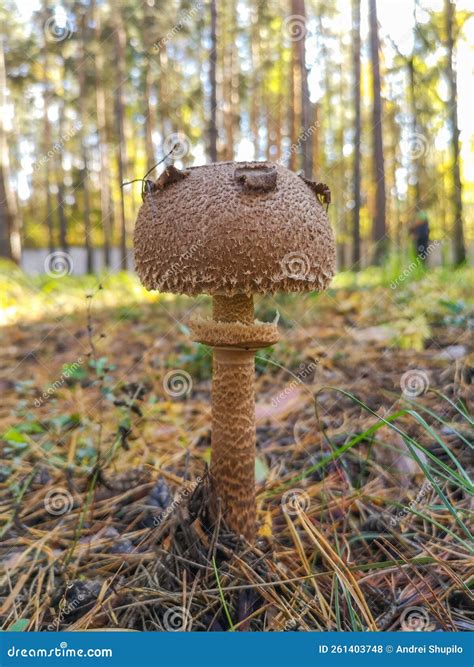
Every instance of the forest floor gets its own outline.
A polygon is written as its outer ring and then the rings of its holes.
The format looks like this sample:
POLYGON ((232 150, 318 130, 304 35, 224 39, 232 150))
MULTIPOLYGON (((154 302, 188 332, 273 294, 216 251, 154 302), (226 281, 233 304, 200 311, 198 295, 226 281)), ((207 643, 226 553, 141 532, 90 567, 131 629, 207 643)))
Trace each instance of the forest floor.
POLYGON ((256 546, 238 544, 230 534, 210 527, 205 513, 210 449, 210 350, 189 340, 187 322, 192 310, 208 311, 209 300, 147 295, 132 276, 126 274, 102 279, 65 277, 28 279, 18 271, 1 270, 0 425, 0 627, 5 630, 81 630, 90 628, 144 630, 473 630, 472 526, 472 423, 469 412, 474 372, 472 341, 474 306, 468 299, 473 270, 404 271, 372 270, 358 274, 341 274, 327 294, 255 299, 258 318, 268 321, 280 314, 281 342, 257 357, 257 489, 259 534, 256 546))

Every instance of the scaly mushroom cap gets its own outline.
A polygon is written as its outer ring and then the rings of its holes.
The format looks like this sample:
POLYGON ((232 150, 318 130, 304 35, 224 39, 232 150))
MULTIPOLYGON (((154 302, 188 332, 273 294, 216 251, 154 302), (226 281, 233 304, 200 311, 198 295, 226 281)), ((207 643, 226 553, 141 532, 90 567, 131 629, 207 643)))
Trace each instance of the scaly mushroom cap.
POLYGON ((282 166, 266 162, 222 162, 181 171, 170 166, 156 182, 154 192, 147 194, 139 212, 134 235, 136 270, 146 289, 190 295, 203 294, 224 295, 325 290, 335 272, 335 247, 333 234, 324 208, 317 196, 314 185, 282 166))

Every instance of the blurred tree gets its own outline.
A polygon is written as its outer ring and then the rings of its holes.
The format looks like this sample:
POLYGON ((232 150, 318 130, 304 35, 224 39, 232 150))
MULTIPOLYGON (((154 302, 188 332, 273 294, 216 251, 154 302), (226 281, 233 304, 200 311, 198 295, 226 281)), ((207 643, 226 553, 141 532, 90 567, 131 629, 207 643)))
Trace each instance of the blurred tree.
POLYGON ((466 253, 464 240, 463 219, 462 186, 460 167, 460 158, 459 135, 457 103, 457 74, 454 66, 456 34, 455 13, 455 4, 450 0, 445 0, 445 22, 447 55, 446 60, 446 73, 449 95, 446 103, 451 137, 452 155, 454 220, 453 235, 454 257, 455 264, 460 265, 466 261, 466 253))
POLYGON ((84 222, 84 242, 86 250, 86 264, 88 273, 92 273, 94 269, 93 251, 91 233, 90 193, 89 192, 89 165, 87 141, 88 112, 87 105, 89 89, 87 83, 87 68, 88 56, 86 52, 86 45, 89 41, 88 8, 78 8, 80 19, 81 30, 79 39, 78 60, 77 68, 79 81, 79 100, 80 134, 82 158, 82 170, 81 177, 83 200, 83 208, 82 215, 84 222))
POLYGON ((293 26, 288 25, 295 33, 293 38, 294 56, 294 84, 299 94, 300 100, 297 108, 299 112, 298 117, 298 143, 301 153, 301 167, 307 178, 312 178, 313 162, 312 138, 313 132, 312 105, 310 99, 308 84, 308 73, 306 65, 306 49, 307 21, 305 0, 291 0, 291 7, 293 26))
POLYGON ((127 244, 127 230, 125 210, 125 196, 123 188, 125 168, 127 160, 125 127, 124 110, 123 87, 127 79, 126 70, 125 50, 126 38, 122 14, 122 8, 118 7, 114 13, 113 22, 113 32, 115 55, 115 67, 116 71, 115 88, 115 113, 117 144, 116 154, 117 158, 118 178, 120 229, 120 247, 121 269, 126 270, 128 265, 127 244))
POLYGON ((210 76, 210 93, 209 138, 209 157, 211 162, 216 162, 218 157, 217 152, 217 139, 218 135, 217 126, 217 83, 216 78, 217 56, 217 11, 216 0, 211 0, 210 3, 210 47, 209 60, 210 66, 209 70, 210 76))
MULTIPOLYGON (((69 252, 68 231, 68 217, 65 209, 66 205, 65 196, 65 172, 63 164, 65 137, 65 119, 66 95, 60 96, 57 99, 58 114, 57 131, 57 142, 54 149, 54 176, 55 178, 57 206, 59 225, 59 240, 60 246, 63 252, 69 252)), ((59 70, 60 81, 65 82, 66 78, 66 62, 63 57, 59 70)))
POLYGON ((94 26, 94 43, 93 48, 95 71, 95 118, 100 162, 99 175, 101 223, 103 236, 104 265, 109 268, 111 261, 112 232, 114 220, 110 182, 111 177, 110 170, 109 145, 107 132, 105 84, 104 50, 102 44, 102 27, 100 9, 97 5, 95 0, 91 0, 91 13, 94 26))
POLYGON ((4 46, 3 39, 0 35, 0 256, 7 257, 18 262, 21 254, 20 238, 18 225, 16 201, 10 186, 10 164, 8 135, 6 123, 7 115, 7 81, 5 65, 4 46))
POLYGON ((369 0, 370 49, 372 66, 373 100, 373 135, 375 194, 375 212, 372 231, 372 238, 374 245, 373 261, 378 265, 386 254, 387 245, 386 230, 386 208, 384 156, 382 132, 382 115, 381 84, 379 54, 379 41, 376 0, 369 0))
POLYGON ((361 258, 360 235, 360 216, 361 198, 360 194, 361 182, 361 44, 360 25, 361 17, 360 0, 353 0, 352 5, 352 40, 353 56, 354 128, 353 178, 353 212, 352 235, 352 262, 354 271, 359 268, 361 258))
MULTIPOLYGON (((52 139, 51 124, 49 119, 49 115, 53 94, 52 85, 49 80, 49 66, 50 61, 48 41, 46 37, 46 32, 42 28, 42 46, 41 50, 42 62, 42 72, 41 76, 42 84, 43 106, 42 112, 43 116, 43 132, 41 149, 44 157, 46 158, 40 168, 43 173, 43 185, 46 196, 46 220, 48 231, 48 240, 49 252, 53 254, 55 247, 55 242, 53 216, 53 207, 51 193, 50 160, 48 154, 51 149, 52 143, 52 139)), ((49 16, 46 0, 44 0, 41 12, 39 16, 41 27, 45 26, 49 16)))

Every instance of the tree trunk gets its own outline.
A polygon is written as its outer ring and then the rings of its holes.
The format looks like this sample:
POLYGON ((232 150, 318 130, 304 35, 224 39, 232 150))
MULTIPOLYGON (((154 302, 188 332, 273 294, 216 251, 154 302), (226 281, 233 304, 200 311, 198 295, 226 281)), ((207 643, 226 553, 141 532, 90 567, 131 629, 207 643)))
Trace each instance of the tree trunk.
POLYGON ((234 133, 234 119, 232 98, 233 92, 233 65, 235 46, 235 10, 233 4, 224 5, 224 19, 221 23, 220 35, 222 40, 223 48, 222 76, 223 84, 222 88, 223 92, 223 125, 225 133, 225 144, 223 154, 223 160, 234 160, 234 146, 235 142, 234 133), (227 11, 231 15, 225 15, 227 11))
POLYGON ((124 192, 121 186, 124 181, 124 166, 126 162, 125 130, 124 125, 124 106, 122 92, 122 86, 126 79, 125 48, 125 32, 121 13, 119 8, 116 13, 114 37, 115 43, 116 67, 116 94, 115 105, 116 129, 118 138, 117 155, 118 174, 120 185, 119 189, 120 193, 120 245, 121 267, 125 271, 127 268, 127 248, 125 207, 124 192))
POLYGON ((147 161, 147 169, 151 168, 156 163, 155 148, 153 138, 153 130, 156 123, 155 107, 152 102, 152 98, 154 87, 153 65, 156 57, 156 15, 153 7, 149 3, 145 3, 143 7, 143 22, 142 24, 144 53, 143 78, 143 99, 145 118, 145 150, 147 161))
MULTIPOLYGON (((413 55, 407 59, 407 65, 409 81, 409 96, 410 106, 411 124, 412 142, 416 145, 418 134, 418 114, 416 102, 416 75, 415 68, 414 57, 413 55)), ((416 211, 421 205, 421 198, 420 175, 419 161, 421 156, 414 150, 411 162, 411 166, 412 178, 414 183, 413 210, 416 211)), ((417 29, 415 23, 415 31, 417 29)))
POLYGON ((261 92, 260 81, 261 64, 260 59, 259 18, 259 12, 260 6, 252 2, 250 10, 250 47, 249 58, 251 75, 250 76, 250 107, 249 112, 250 124, 250 128, 254 150, 254 159, 259 160, 261 155, 261 151, 259 130, 261 109, 260 108, 260 96, 261 92))
POLYGON ((96 99, 96 111, 100 158, 100 176, 101 219, 103 234, 104 265, 109 268, 111 260, 111 249, 113 222, 113 211, 110 184, 110 165, 108 141, 107 135, 105 91, 103 77, 104 68, 103 57, 103 51, 101 41, 101 31, 100 10, 96 4, 96 0, 92 0, 91 8, 95 29, 95 77, 96 99))
POLYGON ((293 42, 290 53, 289 72, 289 89, 288 112, 288 119, 290 143, 290 147, 288 164, 288 168, 294 171, 297 171, 297 157, 298 127, 300 115, 299 107, 300 103, 297 94, 298 82, 296 56, 296 50, 293 42))
MULTIPOLYGON (((308 78, 308 72, 306 66, 306 29, 303 28, 301 37, 294 42, 295 48, 296 64, 300 88, 300 112, 299 143, 301 151, 301 167, 304 173, 307 178, 312 178, 313 164, 312 135, 313 131, 312 122, 312 107, 309 95, 308 78)), ((305 0, 292 0, 291 6, 293 16, 302 17, 304 21, 304 27, 306 28, 306 15, 305 0)))
POLYGON ((451 134, 451 143, 453 166, 454 196, 453 194, 454 208, 453 245, 454 253, 454 264, 459 265, 466 262, 466 252, 464 239, 463 220, 462 185, 460 170, 460 158, 459 135, 457 103, 457 77, 453 62, 455 54, 455 38, 454 34, 455 12, 455 4, 450 0, 445 0, 445 21, 446 25, 447 49, 446 74, 449 94, 447 102, 448 117, 451 134))
POLYGON ((80 98, 79 101, 79 110, 81 121, 81 144, 83 167, 82 181, 83 197, 84 238, 85 242, 87 261, 87 273, 92 273, 94 269, 93 252, 91 233, 91 223, 89 189, 89 179, 88 156, 86 141, 87 131, 86 127, 87 119, 87 110, 88 88, 86 84, 87 62, 85 44, 88 37, 87 20, 87 9, 85 9, 82 15, 81 20, 80 51, 80 60, 78 69, 80 98))
POLYGON ((148 169, 152 167, 155 163, 155 152, 153 140, 153 123, 151 99, 152 89, 152 70, 149 56, 146 59, 144 74, 144 97, 145 119, 145 147, 148 169))
MULTIPOLYGON (((51 126, 48 115, 48 111, 50 107, 51 96, 49 78, 49 56, 48 41, 45 35, 42 45, 42 62, 43 110, 43 135, 42 148, 44 157, 48 157, 48 152, 52 149, 51 132, 51 126)), ((50 187, 50 162, 47 158, 41 168, 44 174, 43 179, 43 186, 46 197, 46 207, 48 235, 48 241, 49 253, 53 253, 55 249, 54 229, 53 220, 53 208, 50 187)), ((48 18, 48 13, 47 0, 43 0, 41 19, 44 25, 48 18)))
POLYGON ((20 236, 18 226, 16 201, 10 186, 10 163, 7 136, 7 132, 4 121, 6 117, 6 104, 7 82, 5 65, 3 40, 0 40, 0 256, 19 262, 21 254, 20 236))
POLYGON ((360 242, 361 173, 361 65, 360 4, 360 0, 353 0, 353 16, 352 35, 353 57, 354 123, 354 145, 353 168, 353 184, 354 192, 353 197, 354 201, 352 233, 352 261, 354 270, 358 270, 360 266, 361 253, 360 242))
POLYGON ((217 11, 216 0, 211 0, 210 6, 211 14, 211 45, 209 57, 210 61, 210 112, 209 135, 209 157, 211 162, 217 162, 218 157, 217 152, 217 139, 218 135, 217 126, 217 82, 216 78, 217 56, 217 11))
POLYGON ((375 201, 375 213, 372 234, 374 245, 373 260, 375 264, 380 264, 385 256, 387 247, 386 228, 386 214, 385 209, 386 205, 385 188, 384 157, 382 133, 382 110, 379 53, 379 42, 376 0, 369 0, 370 49, 372 62, 373 96, 373 130, 374 152, 374 173, 376 190, 375 201))
MULTIPOLYGON (((58 131, 58 138, 61 149, 56 152, 55 166, 57 190, 57 205, 59 224, 59 238, 61 250, 64 252, 69 252, 68 235, 68 223, 65 208, 65 193, 64 174, 62 158, 62 154, 63 150, 62 146, 64 134, 64 117, 65 103, 63 99, 59 106, 58 131)), ((62 80, 64 81, 66 77, 65 67, 63 67, 62 80)))

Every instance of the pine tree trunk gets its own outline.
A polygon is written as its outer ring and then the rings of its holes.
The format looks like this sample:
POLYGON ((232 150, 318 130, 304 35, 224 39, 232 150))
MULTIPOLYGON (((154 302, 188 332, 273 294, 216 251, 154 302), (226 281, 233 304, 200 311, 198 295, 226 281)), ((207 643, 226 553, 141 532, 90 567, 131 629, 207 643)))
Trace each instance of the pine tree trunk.
POLYGON ((375 264, 380 264, 385 256, 387 247, 386 228, 386 205, 384 159, 382 131, 382 110, 379 53, 379 42, 376 0, 369 0, 370 51, 372 63, 373 97, 373 131, 374 153, 374 174, 376 191, 375 200, 375 213, 372 232, 372 237, 374 244, 373 260, 375 264))
POLYGON ((210 112, 209 135, 209 157, 211 162, 216 162, 218 158, 217 151, 217 82, 216 78, 217 56, 217 11, 216 0, 211 0, 210 6, 211 14, 211 45, 209 57, 210 63, 210 112))
POLYGON ((298 72, 298 78, 300 86, 300 110, 299 143, 301 150, 301 167, 307 178, 312 178, 313 165, 312 136, 312 107, 309 95, 308 78, 308 72, 306 66, 306 15, 305 0, 292 0, 292 12, 293 16, 301 17, 302 24, 304 20, 304 28, 301 32, 301 37, 294 42, 295 46, 296 64, 298 72))
POLYGON ((96 4, 96 0, 91 0, 91 12, 94 20, 95 32, 94 36, 95 40, 95 68, 96 110, 100 158, 100 172, 99 176, 101 205, 101 219, 103 235, 103 243, 104 263, 105 267, 110 267, 111 256, 112 233, 114 222, 110 183, 110 164, 107 132, 105 91, 103 77, 104 70, 103 51, 101 43, 101 32, 100 10, 96 4))
POLYGON ((452 0, 445 0, 445 16, 447 43, 447 57, 446 72, 449 95, 447 102, 448 116, 451 133, 451 145, 453 164, 452 170, 454 185, 454 192, 453 196, 454 206, 453 244, 454 254, 454 262, 457 266, 466 262, 466 253, 464 237, 463 218, 462 185, 460 170, 460 158, 459 135, 457 101, 457 78, 455 69, 453 64, 455 48, 454 26, 455 20, 455 6, 452 0))
POLYGON ((260 92, 261 94, 260 79, 261 66, 260 59, 259 18, 259 6, 252 3, 250 21, 251 19, 250 33, 251 37, 250 44, 250 55, 249 53, 251 75, 250 92, 250 125, 251 133, 254 149, 254 156, 256 160, 260 159, 261 153, 260 137, 259 133, 260 105, 260 92))
POLYGON ((289 69, 289 88, 288 115, 289 135, 291 144, 289 153, 288 168, 294 171, 297 171, 297 147, 298 135, 299 113, 299 100, 297 96, 297 81, 296 50, 293 42, 291 46, 289 69))
MULTIPOLYGON (((41 146, 42 146, 43 156, 48 157, 48 151, 52 148, 51 133, 51 126, 48 115, 51 99, 49 77, 49 54, 48 41, 44 35, 41 49, 42 59, 43 114, 43 134, 41 146)), ((46 217, 48 233, 48 241, 49 253, 53 253, 55 249, 55 244, 53 218, 53 208, 50 187, 50 160, 47 158, 41 166, 43 173, 43 186, 46 197, 46 217)), ((48 16, 47 0, 43 0, 41 15, 41 20, 43 25, 47 22, 48 16)))
MULTIPOLYGON (((409 95, 411 123, 412 142, 416 142, 419 133, 417 116, 418 116, 416 101, 416 74, 413 54, 407 61, 408 74, 409 80, 409 95)), ((419 161, 421 156, 414 152, 411 162, 411 166, 412 178, 414 183, 413 188, 413 210, 416 211, 421 205, 421 195, 420 174, 419 161)))
POLYGON ((12 241, 12 234, 14 230, 14 204, 9 182, 9 158, 6 129, 4 124, 6 101, 6 93, 7 83, 4 56, 4 50, 3 39, 0 42, 0 257, 5 257, 19 261, 19 258, 14 256, 14 244, 12 241))
POLYGON ((84 238, 86 250, 87 266, 87 273, 91 274, 94 270, 93 250, 91 235, 91 217, 90 212, 89 179, 88 154, 86 142, 87 131, 86 127, 87 119, 87 110, 88 88, 86 84, 87 61, 86 56, 85 44, 88 39, 88 23, 87 10, 84 10, 81 20, 80 51, 80 60, 78 69, 80 96, 79 103, 79 110, 81 121, 81 144, 83 167, 82 181, 83 199, 84 238))
POLYGON ((353 197, 354 202, 352 230, 352 258, 353 270, 358 270, 360 267, 361 253, 360 240, 360 218, 361 196, 361 64, 360 5, 360 0, 353 0, 353 27, 352 25, 353 67, 354 117, 354 143, 353 166, 353 186, 354 190, 353 197))
POLYGON ((225 144, 223 154, 223 160, 234 160, 234 118, 232 101, 233 87, 233 64, 235 45, 235 10, 233 5, 230 3, 225 6, 224 12, 229 12, 230 16, 223 13, 224 22, 220 32, 223 45, 223 68, 222 72, 223 84, 223 110, 225 138, 225 144))
POLYGON ((145 148, 147 160, 147 169, 151 168, 155 163, 156 160, 153 139, 153 117, 151 101, 152 89, 152 70, 149 57, 147 56, 144 73, 144 99, 145 121, 145 148))
POLYGON ((155 86, 153 65, 155 64, 157 42, 153 40, 156 33, 156 23, 154 7, 147 3, 143 4, 143 20, 142 24, 143 42, 145 53, 142 75, 143 79, 143 98, 145 121, 145 150, 147 161, 147 169, 149 169, 156 163, 155 148, 153 138, 154 127, 156 124, 156 113, 152 98, 155 86))
POLYGON ((117 152, 117 158, 118 174, 120 186, 119 204, 120 218, 120 247, 121 269, 126 271, 128 262, 127 251, 127 236, 125 210, 124 190, 121 186, 124 181, 124 169, 126 161, 126 154, 124 118, 124 105, 122 91, 123 85, 126 79, 125 48, 125 32, 121 13, 120 9, 117 9, 115 20, 114 41, 115 45, 116 67, 116 85, 115 108, 116 130, 118 139, 117 152))
MULTIPOLYGON (((56 174, 57 196, 57 205, 59 225, 59 238, 61 250, 66 253, 69 251, 68 234, 68 224, 65 207, 65 193, 64 172, 62 158, 62 148, 56 152, 55 168, 56 174)), ((58 140, 62 144, 64 135, 64 117, 65 103, 63 99, 59 106, 58 131, 58 140)), ((62 79, 65 79, 66 74, 64 66, 63 70, 62 79)))

